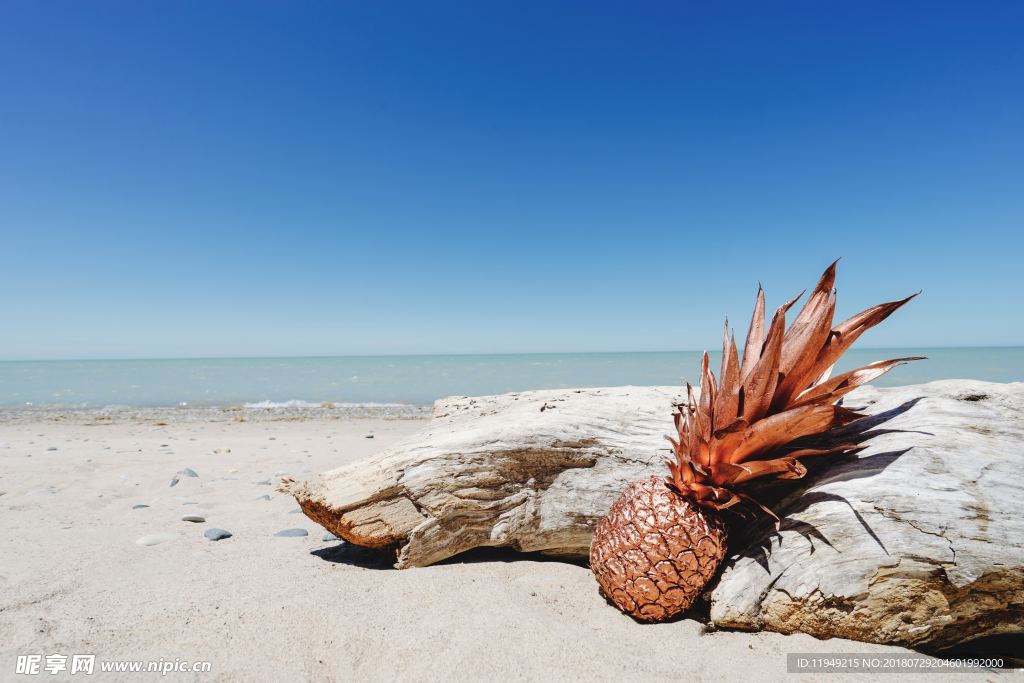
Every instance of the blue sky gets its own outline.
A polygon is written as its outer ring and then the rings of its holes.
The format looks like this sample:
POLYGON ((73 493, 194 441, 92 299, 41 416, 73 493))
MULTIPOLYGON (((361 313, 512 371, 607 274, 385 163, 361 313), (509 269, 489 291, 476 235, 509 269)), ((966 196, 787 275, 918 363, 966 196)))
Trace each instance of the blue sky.
POLYGON ((828 261, 843 256, 838 284, 840 315, 923 288, 924 295, 862 339, 863 346, 1012 345, 1024 343, 1019 287, 1024 249, 1024 5, 1015 2, 785 3, 178 2, 0 3, 0 288, 0 358, 51 358, 698 349, 719 344, 722 317, 730 315, 741 337, 759 280, 773 305, 813 283, 828 261))

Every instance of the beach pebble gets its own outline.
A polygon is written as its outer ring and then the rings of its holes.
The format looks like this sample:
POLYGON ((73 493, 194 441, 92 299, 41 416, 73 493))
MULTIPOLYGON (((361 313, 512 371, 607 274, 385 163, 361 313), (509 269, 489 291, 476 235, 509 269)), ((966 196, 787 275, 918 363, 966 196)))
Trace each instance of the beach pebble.
POLYGON ((218 528, 210 528, 204 532, 204 536, 211 541, 216 541, 232 537, 232 533, 226 530, 218 528))
POLYGON ((327 542, 334 541, 338 541, 342 540, 335 535, 331 533, 327 533, 322 536, 322 541, 327 542))
POLYGON ((179 482, 178 476, 174 476, 170 482, 169 486, 172 487, 176 486, 179 482))
POLYGON ((150 505, 142 504, 135 504, 137 505, 133 505, 131 509, 142 509, 150 507, 148 506, 150 505))
POLYGON ((270 479, 260 480, 262 481, 253 482, 257 485, 272 485, 272 481, 270 479))
POLYGON ((369 434, 364 437, 367 439, 373 439, 374 437, 374 435, 373 434, 369 434))
POLYGON ((302 513, 302 512, 301 508, 296 508, 294 509, 289 511, 289 514, 298 514, 302 513))
POLYGON ((271 500, 271 496, 266 494, 257 498, 256 500, 262 500, 267 501, 271 500))
POLYGON ((56 451, 58 450, 57 447, 51 446, 46 449, 48 451, 56 451))
POLYGON ((199 476, 195 471, 190 468, 185 468, 178 473, 179 474, 189 477, 197 477, 199 476))
POLYGON ((144 546, 154 546, 174 539, 177 535, 169 533, 160 533, 156 534, 152 534, 141 537, 136 542, 136 544, 144 546))
POLYGON ((286 529, 277 532, 273 535, 280 537, 301 537, 308 536, 308 532, 306 529, 298 528, 292 528, 286 529))
POLYGON ((182 517, 182 521, 197 523, 202 523, 206 521, 204 517, 196 515, 187 515, 182 517))

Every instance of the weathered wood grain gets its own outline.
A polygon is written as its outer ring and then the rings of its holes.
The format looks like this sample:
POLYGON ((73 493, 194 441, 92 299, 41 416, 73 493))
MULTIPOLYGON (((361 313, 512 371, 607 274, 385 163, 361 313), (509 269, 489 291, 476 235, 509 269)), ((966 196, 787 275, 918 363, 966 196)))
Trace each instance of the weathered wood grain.
MULTIPOLYGON (((987 634, 1024 631, 1024 384, 949 381, 887 389, 863 388, 847 396, 846 403, 878 414, 920 398, 920 403, 883 424, 865 452, 818 466, 795 487, 765 490, 785 519, 778 533, 763 521, 741 530, 732 522, 733 548, 711 597, 711 620, 723 627, 770 630, 938 648, 987 634)), ((669 452, 663 436, 672 430, 672 405, 683 397, 675 387, 622 387, 616 388, 533 392, 438 401, 430 425, 405 442, 370 459, 333 470, 314 481, 285 483, 307 515, 343 539, 369 547, 394 549, 398 568, 428 565, 477 546, 494 546, 586 557, 593 528, 629 482, 660 472, 669 452)))

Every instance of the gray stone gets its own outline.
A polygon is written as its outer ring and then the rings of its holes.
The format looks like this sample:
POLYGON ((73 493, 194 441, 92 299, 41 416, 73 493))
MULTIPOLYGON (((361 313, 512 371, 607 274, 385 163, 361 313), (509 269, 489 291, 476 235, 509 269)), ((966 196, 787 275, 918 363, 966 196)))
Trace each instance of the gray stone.
POLYGON ((174 476, 170 482, 169 486, 172 487, 176 486, 179 482, 178 476, 174 476))
POLYGON ((322 540, 324 542, 340 541, 341 539, 335 535, 331 533, 327 533, 323 535, 322 540))
POLYGON ((190 468, 186 467, 178 473, 184 476, 191 477, 197 477, 199 476, 195 471, 190 468))
POLYGON ((187 515, 182 517, 182 521, 197 523, 203 523, 206 521, 204 517, 196 515, 187 515))
POLYGON ((217 541, 232 537, 232 533, 226 530, 218 528, 211 528, 204 531, 204 536, 211 541, 217 541))
POLYGON ((292 528, 286 529, 277 532, 273 535, 280 537, 301 537, 308 536, 308 532, 306 529, 298 528, 292 528))
POLYGON ((258 497, 256 500, 268 501, 271 500, 271 496, 269 494, 265 494, 263 495, 258 497))
POLYGON ((150 507, 149 505, 145 504, 136 504, 132 506, 132 509, 142 509, 150 507))

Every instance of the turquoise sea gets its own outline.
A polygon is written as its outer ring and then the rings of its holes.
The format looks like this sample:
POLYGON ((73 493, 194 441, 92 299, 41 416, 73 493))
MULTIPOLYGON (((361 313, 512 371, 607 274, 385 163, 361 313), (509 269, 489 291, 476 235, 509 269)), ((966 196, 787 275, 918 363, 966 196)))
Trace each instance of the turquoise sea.
MULTIPOLYGON (((0 406, 60 407, 261 405, 338 403, 426 405, 441 397, 452 395, 479 395, 532 389, 630 385, 676 384, 698 376, 700 352, 454 355, 122 360, 0 361, 0 406)), ((837 368, 838 372, 884 358, 923 355, 930 358, 897 368, 875 383, 881 386, 919 383, 939 379, 965 378, 1004 382, 1024 380, 1024 347, 967 348, 853 349, 837 368)), ((718 359, 715 353, 712 367, 718 369, 718 359)))

